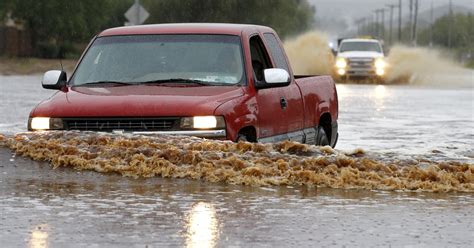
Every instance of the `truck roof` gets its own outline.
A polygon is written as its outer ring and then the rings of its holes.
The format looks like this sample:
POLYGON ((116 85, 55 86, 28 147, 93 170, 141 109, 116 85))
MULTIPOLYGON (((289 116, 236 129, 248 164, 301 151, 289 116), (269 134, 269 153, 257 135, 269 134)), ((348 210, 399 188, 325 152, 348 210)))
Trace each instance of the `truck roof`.
POLYGON ((245 24, 210 23, 181 23, 177 24, 155 24, 147 25, 129 26, 113 28, 102 31, 98 36, 101 37, 105 36, 126 35, 155 34, 218 34, 237 35, 241 35, 243 32, 259 30, 263 32, 275 32, 271 28, 264 26, 245 24))
POLYGON ((369 42, 380 43, 380 41, 375 39, 371 39, 357 38, 352 38, 350 39, 345 39, 341 41, 341 43, 344 42, 369 42))

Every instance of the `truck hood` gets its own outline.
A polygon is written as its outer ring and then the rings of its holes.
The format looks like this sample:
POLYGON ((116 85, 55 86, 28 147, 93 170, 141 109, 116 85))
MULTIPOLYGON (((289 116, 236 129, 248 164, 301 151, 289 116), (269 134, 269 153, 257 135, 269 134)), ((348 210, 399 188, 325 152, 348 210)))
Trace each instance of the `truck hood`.
POLYGON ((382 53, 366 51, 347 51, 349 52, 338 53, 337 57, 350 58, 375 58, 384 57, 384 55, 382 53))
POLYGON ((164 116, 180 116, 213 115, 215 109, 223 103, 230 100, 243 95, 243 88, 240 86, 210 86, 188 87, 140 85, 141 86, 95 87, 70 87, 65 92, 59 91, 49 99, 42 102, 31 112, 31 116, 61 117, 141 117, 164 116))

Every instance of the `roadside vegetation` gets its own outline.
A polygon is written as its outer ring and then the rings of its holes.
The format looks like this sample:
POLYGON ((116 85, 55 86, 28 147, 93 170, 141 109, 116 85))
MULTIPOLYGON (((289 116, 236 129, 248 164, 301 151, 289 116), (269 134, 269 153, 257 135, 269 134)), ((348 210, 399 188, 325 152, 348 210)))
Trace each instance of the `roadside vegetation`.
POLYGON ((435 21, 432 28, 431 27, 423 29, 419 34, 418 43, 423 46, 430 46, 430 44, 439 48, 452 50, 457 58, 467 67, 474 68, 474 14, 455 14, 452 19, 447 15, 441 17, 435 21))
MULTIPOLYGON (((30 0, 1 0, 0 5, 0 20, 12 19, 17 26, 26 31, 30 40, 32 51, 32 56, 44 58, 77 58, 87 42, 99 31, 110 27, 123 26, 126 21, 124 14, 133 4, 134 0, 87 0, 75 1, 53 0, 44 1, 30 0)), ((158 1, 148 0, 142 0, 141 3, 151 15, 144 24, 183 22, 207 22, 246 23, 267 25, 273 27, 282 37, 299 33, 311 27, 314 19, 315 9, 305 0, 223 0, 162 0, 158 1)))
MULTIPOLYGON (((433 21, 433 24, 423 28, 417 31, 417 35, 416 42, 410 41, 411 27, 407 24, 402 30, 402 40, 393 43, 400 43, 411 46, 414 46, 435 48, 443 54, 445 54, 457 61, 461 62, 465 67, 474 68, 474 14, 470 13, 459 13, 451 15, 447 14, 433 21)), ((361 33, 366 34, 371 34, 375 30, 384 30, 379 32, 386 34, 386 38, 390 31, 387 27, 383 28, 382 24, 376 23, 370 23, 370 24, 362 27, 361 33)), ((395 37, 396 33, 394 30, 393 34, 395 37)))
MULTIPOLYGON (((0 57, 0 75, 22 75, 41 74, 48 70, 57 69, 61 69, 61 65, 58 59, 29 58, 13 57, 4 57, 0 57)), ((72 59, 66 59, 61 61, 63 65, 64 70, 70 75, 74 68, 76 60, 72 59)))

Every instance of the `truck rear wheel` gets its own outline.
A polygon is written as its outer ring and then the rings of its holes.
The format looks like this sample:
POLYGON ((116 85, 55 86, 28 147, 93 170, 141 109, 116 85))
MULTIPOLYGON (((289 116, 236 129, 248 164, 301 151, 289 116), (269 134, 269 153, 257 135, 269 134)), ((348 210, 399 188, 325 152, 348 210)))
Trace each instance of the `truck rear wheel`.
POLYGON ((320 126, 318 129, 318 133, 316 141, 316 145, 322 146, 326 146, 330 145, 329 142, 328 138, 325 131, 324 132, 324 128, 320 126))

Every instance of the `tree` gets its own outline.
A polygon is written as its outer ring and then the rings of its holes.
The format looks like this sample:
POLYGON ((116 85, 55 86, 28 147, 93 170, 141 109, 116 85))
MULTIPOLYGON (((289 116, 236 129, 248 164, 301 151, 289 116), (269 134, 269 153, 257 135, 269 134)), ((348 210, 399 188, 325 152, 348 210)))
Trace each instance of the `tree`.
POLYGON ((164 23, 187 22, 210 22, 241 23, 266 25, 275 29, 282 37, 290 35, 296 34, 309 28, 313 22, 315 10, 306 0, 261 0, 257 1, 253 0, 182 0, 178 1, 170 0, 162 0, 158 1, 148 0, 144 0, 143 3, 149 11, 151 15, 146 23, 164 23))
MULTIPOLYGON (((469 47, 473 48, 474 44, 473 42, 474 38, 474 14, 458 14, 453 16, 452 25, 450 20, 451 16, 447 15, 439 18, 434 22, 432 31, 433 43, 435 45, 444 47, 448 48, 449 44, 448 37, 448 30, 451 29, 451 48, 465 48, 469 47)), ((420 32, 420 43, 425 45, 429 45, 431 34, 431 27, 428 27, 420 32)))
POLYGON ((2 14, 10 12, 12 18, 23 25, 29 32, 31 36, 33 48, 40 57, 51 57, 64 56, 65 50, 71 49, 72 43, 80 43, 89 40, 94 34, 98 32, 106 26, 121 25, 124 20, 119 24, 120 18, 116 18, 118 8, 129 5, 131 1, 95 0, 68 1, 58 0, 38 1, 36 0, 2 0, 5 7, 2 14))
POLYGON ((437 19, 433 24, 432 27, 428 27, 422 30, 419 34, 419 44, 426 46, 431 44, 437 47, 447 49, 455 55, 461 62, 474 69, 474 15, 470 13, 466 14, 446 15, 437 19), (449 31, 451 34, 451 41, 449 41, 449 31))
MULTIPOLYGON (((54 0, 43 1, 33 0, 0 0, 0 17, 4 18, 8 12, 17 22, 22 23, 26 30, 31 34, 32 46, 37 56, 46 57, 64 57, 65 53, 73 49, 72 44, 87 42, 94 34, 106 28, 117 26, 122 26, 125 21, 124 14, 129 7, 133 4, 134 0, 84 0, 76 1, 54 0)), ((146 23, 194 22, 213 22, 258 24, 272 26, 282 37, 299 33, 309 28, 313 23, 315 9, 305 0, 178 0, 162 0, 158 1, 150 0, 142 0, 141 2, 151 14, 146 23)))

